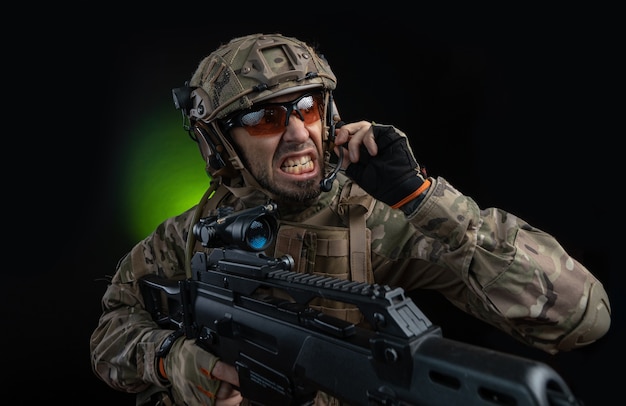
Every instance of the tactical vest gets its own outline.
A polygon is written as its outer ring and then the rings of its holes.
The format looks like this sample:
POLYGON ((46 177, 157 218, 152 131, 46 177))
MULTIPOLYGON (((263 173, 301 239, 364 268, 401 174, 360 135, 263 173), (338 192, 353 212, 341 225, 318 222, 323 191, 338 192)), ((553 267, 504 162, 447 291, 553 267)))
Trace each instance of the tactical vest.
MULTIPOLYGON (((281 220, 273 248, 267 249, 266 254, 278 258, 288 254, 295 260, 292 271, 368 283, 374 283, 371 261, 371 232, 366 226, 366 221, 372 211, 375 200, 357 185, 347 179, 342 189, 337 212, 327 207, 303 222, 295 223, 281 220), (329 226, 326 224, 339 224, 338 217, 347 219, 348 227, 329 226)), ((321 298, 317 298, 310 302, 310 306, 334 317, 356 324, 363 322, 363 316, 355 305, 321 298)), ((204 204, 198 212, 206 213, 217 208, 223 200, 232 194, 225 186, 219 184, 214 191, 208 191, 205 196, 211 195, 211 198, 203 198, 204 204)), ((196 242, 194 250, 203 249, 200 244, 196 242)))

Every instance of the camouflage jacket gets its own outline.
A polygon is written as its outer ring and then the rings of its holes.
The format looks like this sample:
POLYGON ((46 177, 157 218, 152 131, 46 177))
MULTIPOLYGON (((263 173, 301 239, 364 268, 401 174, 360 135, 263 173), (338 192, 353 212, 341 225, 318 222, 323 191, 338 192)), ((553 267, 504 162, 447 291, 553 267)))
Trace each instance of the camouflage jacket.
MULTIPOLYGON (((593 286, 602 290, 600 282, 581 264, 569 255, 552 236, 528 224, 516 216, 496 208, 481 209, 471 198, 463 195, 443 178, 430 178, 432 185, 416 211, 409 216, 374 199, 368 207, 367 224, 371 242, 368 257, 376 283, 402 287, 406 292, 417 288, 436 289, 459 308, 530 345, 551 353, 557 352, 563 339, 583 320, 588 295, 593 286)), ((185 276, 185 247, 196 208, 191 209, 165 221, 150 235, 138 244, 120 261, 116 272, 102 299, 103 312, 90 341, 91 361, 95 373, 112 388, 126 392, 140 392, 152 387, 165 385, 156 375, 155 354, 164 338, 172 331, 159 329, 144 308, 137 281, 143 275, 153 273, 172 278, 185 276)), ((330 227, 345 226, 349 223, 341 204, 352 182, 340 173, 330 192, 322 194, 317 204, 306 208, 280 208, 281 220, 298 223, 325 212, 323 219, 330 227)), ((230 197, 227 203, 237 210, 255 204, 254 199, 230 197)))

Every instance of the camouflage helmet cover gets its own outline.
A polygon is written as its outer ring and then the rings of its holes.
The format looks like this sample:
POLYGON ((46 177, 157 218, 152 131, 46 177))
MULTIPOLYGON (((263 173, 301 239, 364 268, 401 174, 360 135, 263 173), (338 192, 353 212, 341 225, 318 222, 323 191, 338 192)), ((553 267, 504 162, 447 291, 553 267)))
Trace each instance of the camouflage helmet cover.
POLYGON ((202 114, 195 114, 206 122, 221 119, 236 111, 251 107, 253 103, 284 94, 315 87, 333 90, 336 86, 336 78, 326 60, 311 47, 298 39, 277 34, 254 34, 234 39, 219 48, 201 61, 190 81, 189 86, 203 89, 207 96, 202 114))

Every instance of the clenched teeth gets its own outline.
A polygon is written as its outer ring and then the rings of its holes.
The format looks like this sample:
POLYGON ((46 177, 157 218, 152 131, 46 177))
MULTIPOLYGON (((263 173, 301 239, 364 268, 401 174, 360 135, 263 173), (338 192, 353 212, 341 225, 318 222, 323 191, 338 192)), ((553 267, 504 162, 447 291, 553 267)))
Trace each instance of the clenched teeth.
POLYGON ((310 171, 314 169, 314 165, 312 160, 308 156, 304 156, 297 159, 287 159, 281 168, 284 171, 291 174, 297 174, 310 171))

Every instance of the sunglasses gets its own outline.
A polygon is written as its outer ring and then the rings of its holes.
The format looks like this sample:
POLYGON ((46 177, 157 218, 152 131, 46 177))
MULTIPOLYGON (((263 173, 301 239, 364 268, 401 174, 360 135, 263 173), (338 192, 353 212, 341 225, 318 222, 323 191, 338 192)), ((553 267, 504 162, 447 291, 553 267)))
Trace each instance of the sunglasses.
POLYGON ((306 124, 312 124, 321 118, 321 112, 324 102, 322 94, 318 93, 307 93, 290 102, 278 103, 268 103, 256 105, 251 108, 237 113, 224 121, 223 124, 225 133, 234 127, 242 127, 246 129, 250 135, 255 136, 273 135, 282 132, 289 122, 289 119, 293 111, 306 124))

